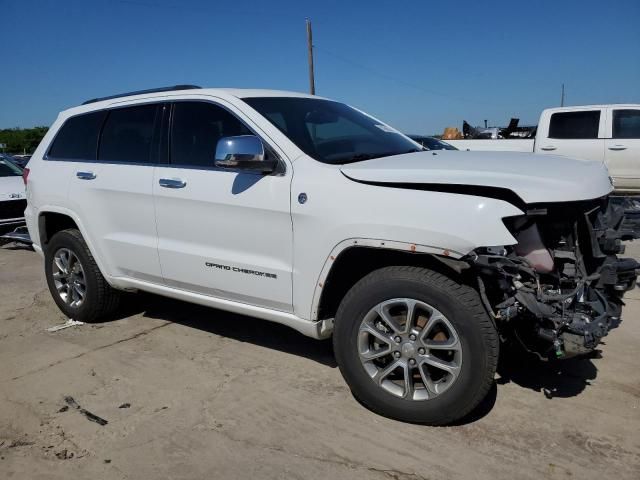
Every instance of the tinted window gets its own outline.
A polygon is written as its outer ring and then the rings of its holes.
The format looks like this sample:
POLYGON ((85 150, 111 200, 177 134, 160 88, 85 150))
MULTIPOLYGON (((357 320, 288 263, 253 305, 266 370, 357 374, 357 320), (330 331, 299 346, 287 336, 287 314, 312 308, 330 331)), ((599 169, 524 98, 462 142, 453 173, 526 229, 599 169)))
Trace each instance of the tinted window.
POLYGON ((257 97, 242 99, 270 121, 309 156, 325 163, 341 164, 373 158, 417 151, 418 147, 407 138, 376 120, 344 104, 332 101, 311 98, 279 97, 257 97))
POLYGON ((221 107, 206 102, 181 102, 174 105, 170 146, 171 164, 190 166, 201 166, 212 167, 214 163, 215 152, 218 141, 223 137, 252 134, 235 116, 221 107))
POLYGON ((105 161, 136 163, 148 163, 154 161, 151 157, 151 148, 156 117, 159 110, 159 105, 144 105, 142 106, 130 107, 111 110, 104 125, 99 145, 98 160, 105 161))
POLYGON ((551 115, 549 131, 549 138, 566 139, 593 139, 598 138, 598 133, 600 117, 600 111, 581 111, 577 112, 567 112, 555 113, 551 115))
POLYGON ((76 116, 68 119, 61 128, 56 136, 52 146, 49 151, 48 156, 53 158, 95 160, 96 156, 97 143, 100 130, 106 113, 101 111, 76 116))
POLYGON ((640 139, 640 110, 613 110, 613 138, 640 139))

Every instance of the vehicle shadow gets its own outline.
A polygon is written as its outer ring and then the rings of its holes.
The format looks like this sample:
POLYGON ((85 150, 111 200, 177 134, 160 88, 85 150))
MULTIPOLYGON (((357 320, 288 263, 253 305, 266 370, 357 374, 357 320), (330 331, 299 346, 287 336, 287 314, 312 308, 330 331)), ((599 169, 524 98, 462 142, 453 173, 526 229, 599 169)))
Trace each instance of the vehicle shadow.
POLYGON ((590 355, 564 360, 549 361, 545 362, 533 355, 514 348, 506 348, 501 350, 497 372, 498 376, 484 400, 468 415, 452 425, 457 426, 473 423, 487 415, 493 408, 496 402, 500 386, 510 383, 544 394, 547 399, 572 397, 581 394, 597 375, 597 368, 591 360, 595 358, 600 358, 600 351, 597 350, 590 355))
POLYGON ((307 358, 332 368, 337 367, 333 352, 331 340, 319 341, 305 336, 290 328, 276 323, 168 298, 146 293, 138 293, 131 297, 120 313, 119 318, 141 313, 144 317, 169 321, 217 335, 307 358))
MULTIPOLYGON (((332 368, 337 367, 330 340, 319 341, 305 336, 288 327, 276 323, 172 299, 147 293, 137 293, 129 298, 117 318, 124 318, 137 314, 149 318, 169 321, 209 333, 303 357, 332 368)), ((494 406, 501 386, 510 383, 544 394, 546 398, 566 398, 580 395, 597 375, 597 369, 591 359, 599 358, 600 351, 596 350, 591 356, 547 362, 543 362, 533 355, 512 347, 502 348, 498 367, 496 380, 483 400, 472 412, 451 426, 460 426, 476 422, 490 413, 494 406)))
POLYGON ((500 377, 497 381, 498 385, 502 385, 512 382, 524 388, 543 393, 547 398, 566 398, 578 395, 584 391, 597 376, 597 368, 592 360, 600 357, 601 351, 597 350, 586 356, 577 357, 564 360, 542 361, 533 355, 513 349, 505 348, 501 354, 498 372, 500 377))

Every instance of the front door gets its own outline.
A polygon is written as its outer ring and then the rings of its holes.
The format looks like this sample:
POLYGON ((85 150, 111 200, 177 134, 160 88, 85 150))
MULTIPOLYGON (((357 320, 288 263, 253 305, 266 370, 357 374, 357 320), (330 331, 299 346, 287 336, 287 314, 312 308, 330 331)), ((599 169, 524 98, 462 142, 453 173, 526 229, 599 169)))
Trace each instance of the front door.
POLYGON ((173 102, 169 140, 169 166, 157 168, 153 184, 159 244, 158 250, 165 283, 172 287, 234 301, 285 311, 292 311, 292 224, 290 212, 291 167, 285 167, 280 174, 264 175, 219 169, 213 165, 217 141, 224 137, 254 133, 229 108, 205 101, 173 102))
POLYGON ((560 155, 578 159, 604 162, 604 138, 605 116, 603 111, 599 109, 551 113, 547 138, 542 137, 543 132, 539 132, 540 137, 536 139, 536 153, 560 155))

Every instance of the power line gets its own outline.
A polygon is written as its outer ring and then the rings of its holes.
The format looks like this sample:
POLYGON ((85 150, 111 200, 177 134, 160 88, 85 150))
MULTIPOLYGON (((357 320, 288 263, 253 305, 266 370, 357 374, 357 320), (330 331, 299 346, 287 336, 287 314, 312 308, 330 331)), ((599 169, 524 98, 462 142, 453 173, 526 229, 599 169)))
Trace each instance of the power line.
POLYGON ((489 102, 484 102, 460 97, 425 88, 402 79, 379 71, 375 69, 355 61, 349 59, 343 56, 330 51, 324 48, 320 48, 316 45, 314 45, 314 49, 353 67, 355 67, 373 74, 381 78, 398 83, 411 88, 431 95, 449 99, 453 99, 462 102, 468 103, 489 104, 489 102))

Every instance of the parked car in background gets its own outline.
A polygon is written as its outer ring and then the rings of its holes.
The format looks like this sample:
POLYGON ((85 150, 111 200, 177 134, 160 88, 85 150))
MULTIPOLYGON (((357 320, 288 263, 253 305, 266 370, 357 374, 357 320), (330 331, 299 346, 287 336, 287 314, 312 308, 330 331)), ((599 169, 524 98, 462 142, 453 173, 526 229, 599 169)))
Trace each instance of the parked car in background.
POLYGON ((446 142, 441 140, 434 137, 417 135, 407 135, 408 137, 422 145, 425 149, 430 150, 458 150, 457 148, 446 142))
POLYGON ((24 168, 20 165, 18 160, 13 156, 9 154, 4 153, 0 153, 0 160, 5 160, 21 168, 21 169, 24 168))
POLYGON ((61 113, 37 149, 25 173, 28 199, 26 219, 35 250, 44 256, 45 277, 53 299, 68 318, 91 322, 113 315, 123 291, 141 290, 282 323, 316 339, 332 337, 338 367, 355 396, 372 410, 400 420, 440 425, 461 419, 481 402, 493 384, 501 341, 507 338, 545 358, 564 358, 592 352, 620 318, 623 293, 635 287, 637 261, 616 256, 624 251, 619 230, 622 213, 608 202, 612 187, 604 165, 556 156, 488 152, 427 151, 387 124, 345 104, 299 93, 264 90, 202 89, 180 86, 96 99, 61 113))
POLYGON ((13 159, 14 163, 24 169, 27 165, 31 157, 31 155, 13 155, 13 159))
POLYGON ((575 106, 545 109, 542 113, 539 120, 535 139, 492 139, 451 140, 451 144, 461 150, 534 152, 540 154, 553 154, 602 163, 606 165, 613 180, 616 193, 640 193, 640 104, 613 104, 609 105, 575 106))
POLYGON ((11 231, 20 226, 25 224, 24 213, 26 206, 25 186, 22 177, 23 171, 3 155, 0 159, 0 234, 11 231))

